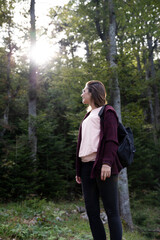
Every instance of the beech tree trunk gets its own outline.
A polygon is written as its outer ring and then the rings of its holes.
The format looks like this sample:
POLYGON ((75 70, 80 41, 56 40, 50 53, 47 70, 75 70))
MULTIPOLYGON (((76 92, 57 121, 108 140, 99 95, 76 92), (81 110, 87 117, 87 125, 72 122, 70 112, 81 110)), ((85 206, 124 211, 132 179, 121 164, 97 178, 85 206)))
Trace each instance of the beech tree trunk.
MULTIPOLYGON (((116 17, 114 9, 114 4, 113 0, 108 0, 109 18, 109 56, 110 66, 112 74, 112 90, 113 105, 118 115, 119 119, 120 122, 121 120, 121 107, 120 90, 118 80, 117 66, 116 59, 117 55, 116 40, 116 17)), ((131 215, 129 198, 128 183, 127 173, 127 169, 126 168, 121 171, 121 172, 119 176, 119 186, 120 206, 120 212, 121 216, 131 230, 133 228, 133 224, 131 215)))
MULTIPOLYGON (((33 58, 31 54, 30 61, 30 65, 29 84, 29 92, 28 96, 29 100, 28 103, 29 121, 29 126, 28 130, 29 136, 30 145, 32 154, 33 162, 36 162, 37 145, 36 128, 36 115, 37 117, 36 111, 36 107, 37 89, 37 67, 36 63, 33 58)), ((30 8, 31 26, 30 35, 31 49, 31 53, 33 52, 33 49, 36 45, 36 36, 35 17, 35 0, 31 0, 30 8)))

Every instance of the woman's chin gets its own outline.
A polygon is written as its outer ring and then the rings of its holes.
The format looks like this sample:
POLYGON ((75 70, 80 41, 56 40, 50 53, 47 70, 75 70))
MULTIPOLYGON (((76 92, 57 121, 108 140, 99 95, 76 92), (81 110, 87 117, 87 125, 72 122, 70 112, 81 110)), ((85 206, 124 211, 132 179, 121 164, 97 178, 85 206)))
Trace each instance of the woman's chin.
POLYGON ((87 104, 85 100, 82 100, 82 102, 83 104, 87 104))
POLYGON ((82 103, 84 104, 88 104, 89 106, 89 102, 85 99, 82 99, 82 103))

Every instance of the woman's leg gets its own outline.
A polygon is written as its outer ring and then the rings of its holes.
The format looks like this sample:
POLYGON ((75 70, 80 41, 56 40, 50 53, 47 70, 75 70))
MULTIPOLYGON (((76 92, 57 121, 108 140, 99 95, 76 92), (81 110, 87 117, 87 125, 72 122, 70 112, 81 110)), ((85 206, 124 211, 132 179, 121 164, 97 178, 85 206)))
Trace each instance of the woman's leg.
POLYGON ((122 240, 122 227, 120 218, 119 213, 118 194, 118 176, 116 175, 114 175, 104 181, 102 181, 99 179, 97 179, 98 184, 100 193, 103 203, 106 213, 108 217, 108 221, 110 233, 110 239, 113 240, 122 240))
POLYGON ((94 240, 106 240, 106 236, 103 224, 100 218, 100 214, 99 195, 99 191, 97 187, 97 184, 96 179, 92 179, 90 178, 91 172, 91 170, 93 166, 93 162, 88 162, 90 163, 82 163, 82 173, 81 173, 83 196, 84 195, 86 209, 89 220, 90 226, 94 240))

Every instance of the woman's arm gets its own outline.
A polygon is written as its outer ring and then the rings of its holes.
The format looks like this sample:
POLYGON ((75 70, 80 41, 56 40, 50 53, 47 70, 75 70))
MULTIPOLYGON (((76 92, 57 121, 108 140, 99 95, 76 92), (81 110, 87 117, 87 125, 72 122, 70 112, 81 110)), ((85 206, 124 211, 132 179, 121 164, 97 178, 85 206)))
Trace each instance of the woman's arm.
POLYGON ((117 132, 118 124, 118 120, 114 112, 109 110, 105 113, 104 118, 104 135, 105 143, 103 155, 101 173, 101 180, 105 180, 106 178, 111 176, 111 168, 116 156, 118 148, 118 137, 117 132))

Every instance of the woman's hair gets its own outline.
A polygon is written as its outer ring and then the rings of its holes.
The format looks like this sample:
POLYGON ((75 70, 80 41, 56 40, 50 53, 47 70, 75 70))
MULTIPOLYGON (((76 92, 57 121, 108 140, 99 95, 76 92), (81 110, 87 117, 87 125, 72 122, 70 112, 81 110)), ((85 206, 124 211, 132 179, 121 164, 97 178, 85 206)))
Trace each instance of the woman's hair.
POLYGON ((86 88, 87 86, 88 90, 91 94, 91 98, 93 101, 96 107, 99 107, 105 105, 107 103, 106 100, 106 91, 104 86, 102 82, 95 80, 91 80, 86 83, 86 88))

